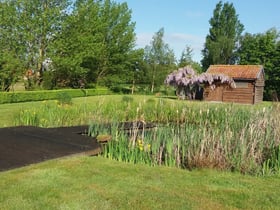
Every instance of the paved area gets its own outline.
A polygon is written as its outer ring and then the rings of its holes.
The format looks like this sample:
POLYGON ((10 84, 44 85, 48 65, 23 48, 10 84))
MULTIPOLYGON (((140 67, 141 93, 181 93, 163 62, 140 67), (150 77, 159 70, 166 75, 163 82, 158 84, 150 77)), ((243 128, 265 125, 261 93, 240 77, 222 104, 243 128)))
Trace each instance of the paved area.
POLYGON ((30 126, 22 126, 16 127, 0 128, 0 171, 2 171, 24 166, 55 158, 81 153, 88 155, 96 155, 101 151, 100 146, 95 139, 83 134, 87 133, 88 126, 61 127, 57 128, 42 128, 30 126))

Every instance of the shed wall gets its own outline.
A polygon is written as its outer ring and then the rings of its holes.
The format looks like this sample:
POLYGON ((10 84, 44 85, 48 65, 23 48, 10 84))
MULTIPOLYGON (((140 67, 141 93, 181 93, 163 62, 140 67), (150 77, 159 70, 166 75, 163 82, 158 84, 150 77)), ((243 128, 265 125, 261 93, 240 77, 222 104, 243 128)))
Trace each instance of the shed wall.
POLYGON ((254 104, 254 86, 253 82, 244 82, 244 80, 240 86, 240 87, 235 88, 231 88, 227 85, 225 85, 217 84, 215 89, 213 90, 209 87, 211 86, 206 86, 204 90, 204 99, 207 101, 213 101, 230 102, 237 103, 250 104, 254 104))
POLYGON ((255 89, 254 93, 255 93, 254 103, 259 103, 263 101, 264 85, 265 85, 264 74, 262 73, 256 81, 255 84, 255 89))
POLYGON ((224 93, 223 94, 223 101, 226 102, 230 102, 248 104, 253 104, 254 102, 254 86, 252 82, 246 82, 247 86, 246 84, 247 87, 243 86, 245 87, 230 88, 225 89, 224 93))

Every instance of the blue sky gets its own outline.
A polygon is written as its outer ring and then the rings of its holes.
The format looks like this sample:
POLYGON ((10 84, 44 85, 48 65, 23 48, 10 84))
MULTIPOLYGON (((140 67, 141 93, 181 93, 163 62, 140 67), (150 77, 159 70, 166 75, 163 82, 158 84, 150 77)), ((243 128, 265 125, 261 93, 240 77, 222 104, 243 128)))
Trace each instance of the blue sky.
MULTIPOLYGON (((205 38, 209 31, 210 26, 209 21, 212 16, 216 5, 220 1, 216 0, 134 0, 114 0, 117 2, 127 2, 128 6, 132 11, 132 21, 136 22, 137 47, 144 47, 150 43, 154 34, 163 26, 165 33, 164 41, 169 44, 170 48, 174 50, 176 57, 179 58, 186 45, 190 46, 193 50, 193 60, 200 62, 201 58, 201 51, 205 42, 205 38)), ((273 27, 280 31, 280 0, 233 0, 231 1, 222 1, 233 3, 240 21, 244 25, 245 29, 244 32, 255 34, 256 33, 263 33, 273 27)))

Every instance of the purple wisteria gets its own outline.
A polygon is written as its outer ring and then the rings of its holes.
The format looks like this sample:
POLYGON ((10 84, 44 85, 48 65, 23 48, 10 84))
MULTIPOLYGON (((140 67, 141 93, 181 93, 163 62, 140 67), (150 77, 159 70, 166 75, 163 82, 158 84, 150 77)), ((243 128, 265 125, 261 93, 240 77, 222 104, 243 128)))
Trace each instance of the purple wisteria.
POLYGON ((179 68, 179 69, 174 71, 166 77, 165 82, 166 85, 174 86, 176 89, 176 93, 180 98, 185 99, 185 95, 186 96, 190 99, 194 99, 197 91, 200 91, 202 87, 206 84, 207 84, 212 88, 210 89, 215 89, 217 83, 228 84, 230 87, 235 88, 235 84, 233 79, 230 77, 223 74, 212 74, 206 73, 198 74, 189 66, 187 66, 183 68, 179 68))

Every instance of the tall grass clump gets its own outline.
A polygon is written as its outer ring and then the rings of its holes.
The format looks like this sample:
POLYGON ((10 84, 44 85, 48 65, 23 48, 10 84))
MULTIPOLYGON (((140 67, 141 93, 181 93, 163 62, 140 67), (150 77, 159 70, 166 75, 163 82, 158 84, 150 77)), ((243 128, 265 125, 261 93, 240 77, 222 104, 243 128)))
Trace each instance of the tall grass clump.
POLYGON ((157 123, 157 128, 149 130, 139 130, 132 135, 124 134, 121 129, 117 129, 112 133, 113 139, 105 148, 104 156, 122 161, 138 163, 136 162, 142 162, 152 165, 160 165, 173 166, 190 169, 197 168, 213 168, 221 170, 237 171, 248 174, 259 174, 280 173, 279 133, 279 116, 274 114, 280 112, 280 105, 275 105, 261 108, 252 106, 245 106, 229 104, 218 105, 216 104, 185 104, 181 106, 176 105, 163 100, 151 101, 147 101, 138 105, 137 114, 134 115, 134 120, 152 121, 157 123))
POLYGON ((26 125, 44 127, 54 127, 67 126, 80 125, 84 125, 89 123, 88 115, 90 114, 89 107, 85 104, 77 106, 73 106, 66 101, 61 101, 56 100, 52 101, 43 101, 37 106, 32 107, 29 109, 23 109, 16 113, 14 117, 14 124, 17 126, 21 125, 26 125))
POLYGON ((82 102, 76 103, 74 99, 72 104, 62 103, 58 101, 43 101, 37 106, 26 110, 22 110, 14 116, 15 125, 29 125, 45 127, 52 127, 89 124, 89 135, 95 137, 99 135, 110 135, 112 140, 103 146, 103 155, 108 158, 128 162, 156 165, 171 166, 189 169, 200 168, 213 168, 221 170, 236 171, 246 174, 280 174, 280 104, 275 103, 253 106, 234 104, 220 104, 172 100, 167 98, 144 97, 140 98, 133 96, 110 96, 109 100, 105 97, 99 97, 90 104, 85 97, 82 102), (133 122, 152 123, 157 126, 152 129, 133 127, 128 131, 122 128, 122 122, 133 122))

